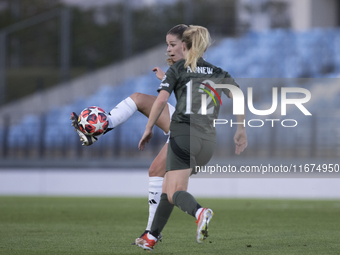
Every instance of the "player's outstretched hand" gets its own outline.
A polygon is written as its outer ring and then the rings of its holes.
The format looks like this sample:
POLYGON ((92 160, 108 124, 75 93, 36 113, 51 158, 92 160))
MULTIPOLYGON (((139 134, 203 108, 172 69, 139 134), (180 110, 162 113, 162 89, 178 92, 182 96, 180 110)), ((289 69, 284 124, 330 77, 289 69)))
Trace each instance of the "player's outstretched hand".
POLYGON ((245 148, 246 148, 248 144, 247 143, 247 135, 245 129, 237 129, 236 133, 234 137, 234 141, 236 145, 235 152, 238 155, 243 152, 245 148))
POLYGON ((152 129, 148 130, 149 129, 146 129, 140 141, 138 146, 139 150, 144 150, 145 146, 145 144, 149 142, 153 135, 152 129))
POLYGON ((78 115, 74 112, 72 112, 70 117, 71 123, 72 121, 71 125, 75 128, 75 130, 79 136, 83 146, 89 146, 93 144, 93 143, 97 141, 97 138, 93 136, 85 135, 80 129, 78 123, 78 115))
POLYGON ((164 78, 165 74, 165 73, 162 69, 158 67, 154 67, 152 70, 154 73, 155 71, 156 77, 160 80, 162 80, 164 78))

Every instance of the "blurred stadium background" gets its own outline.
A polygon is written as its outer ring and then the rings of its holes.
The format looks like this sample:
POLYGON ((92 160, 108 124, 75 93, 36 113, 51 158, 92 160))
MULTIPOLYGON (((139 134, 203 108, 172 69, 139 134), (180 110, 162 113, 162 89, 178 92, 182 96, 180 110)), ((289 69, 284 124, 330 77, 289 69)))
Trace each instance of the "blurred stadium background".
MULTIPOLYGON (((295 129, 266 125, 262 128, 247 128, 249 146, 241 157, 235 157, 232 138, 235 129, 218 127, 219 139, 215 155, 216 159, 235 163, 259 161, 268 162, 328 162, 339 163, 340 149, 340 102, 340 3, 336 0, 214 0, 210 1, 196 0, 143 0, 116 1, 34 0, 29 2, 21 0, 0 0, 0 169, 19 168, 111 168, 147 168, 167 138, 156 128, 155 137, 145 153, 138 152, 137 146, 147 119, 138 112, 128 122, 112 131, 92 147, 82 147, 70 124, 69 117, 72 111, 79 112, 86 107, 93 105, 100 106, 109 111, 123 99, 135 92, 139 92, 156 95, 159 82, 151 70, 156 65, 166 70, 166 54, 165 34, 174 25, 182 23, 206 26, 211 32, 214 43, 204 56, 207 60, 228 71, 246 92, 247 85, 253 87, 255 108, 267 109, 272 99, 272 87, 303 87, 312 92, 312 100, 306 106, 313 116, 307 117, 294 109, 289 109, 286 119, 296 119, 299 124, 295 129)), ((220 116, 226 119, 231 119, 231 99, 223 104, 220 116)), ((281 119, 279 108, 270 118, 281 119)), ((259 119, 248 112, 247 119, 259 119)), ((175 104, 173 96, 170 101, 175 104)))

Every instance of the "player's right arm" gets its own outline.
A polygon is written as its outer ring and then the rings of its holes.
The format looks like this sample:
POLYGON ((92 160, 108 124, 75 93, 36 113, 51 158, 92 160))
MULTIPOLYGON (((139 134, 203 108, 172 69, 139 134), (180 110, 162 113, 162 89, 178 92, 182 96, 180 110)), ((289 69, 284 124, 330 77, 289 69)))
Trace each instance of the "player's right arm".
POLYGON ((160 116, 164 109, 166 105, 170 95, 167 91, 160 91, 160 92, 158 96, 152 106, 147 125, 146 126, 145 131, 140 141, 138 146, 141 151, 145 148, 145 143, 148 143, 152 137, 153 133, 152 130, 156 122, 160 116))

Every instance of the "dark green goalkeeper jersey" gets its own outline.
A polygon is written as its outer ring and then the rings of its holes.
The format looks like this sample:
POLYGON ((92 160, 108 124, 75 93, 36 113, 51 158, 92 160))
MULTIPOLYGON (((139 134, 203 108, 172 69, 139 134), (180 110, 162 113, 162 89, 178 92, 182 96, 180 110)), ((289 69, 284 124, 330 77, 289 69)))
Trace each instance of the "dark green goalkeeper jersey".
POLYGON ((238 86, 228 73, 217 67, 207 62, 200 58, 197 63, 197 67, 195 73, 189 68, 184 68, 185 60, 178 61, 168 69, 157 91, 164 90, 171 94, 173 90, 177 101, 175 113, 173 114, 170 127, 171 137, 183 135, 191 135, 210 140, 215 140, 216 134, 215 128, 213 124, 214 119, 217 119, 220 107, 220 99, 222 92, 229 97, 229 90, 225 88, 221 89, 214 89, 214 84, 230 84, 238 86))

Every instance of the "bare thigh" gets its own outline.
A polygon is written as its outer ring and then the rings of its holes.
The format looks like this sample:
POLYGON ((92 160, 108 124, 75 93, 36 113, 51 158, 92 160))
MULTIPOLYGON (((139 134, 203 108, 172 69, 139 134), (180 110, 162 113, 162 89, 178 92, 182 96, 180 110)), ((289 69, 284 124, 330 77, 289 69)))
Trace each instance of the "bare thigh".
POLYGON ((149 169, 149 177, 153 177, 155 176, 160 177, 164 177, 164 176, 166 172, 166 165, 167 153, 168 143, 165 143, 165 144, 160 151, 156 157, 153 161, 149 169))
MULTIPOLYGON (((151 111, 152 106, 157 97, 152 95, 149 95, 141 93, 135 93, 129 97, 136 103, 138 110, 139 111, 147 117, 149 117, 149 115, 151 111)), ((170 121, 169 107, 167 103, 159 118, 155 124, 160 128, 166 133, 169 133, 170 121)))

